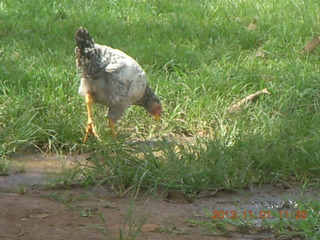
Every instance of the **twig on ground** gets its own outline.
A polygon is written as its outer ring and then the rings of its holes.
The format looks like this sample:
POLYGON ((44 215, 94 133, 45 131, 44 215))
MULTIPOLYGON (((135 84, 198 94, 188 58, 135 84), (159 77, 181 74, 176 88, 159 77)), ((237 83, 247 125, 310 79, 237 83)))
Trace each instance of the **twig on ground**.
POLYGON ((261 90, 249 95, 248 96, 233 104, 229 107, 228 111, 229 113, 242 111, 242 105, 243 105, 248 102, 253 102, 262 94, 272 94, 266 89, 268 88, 265 88, 261 90))

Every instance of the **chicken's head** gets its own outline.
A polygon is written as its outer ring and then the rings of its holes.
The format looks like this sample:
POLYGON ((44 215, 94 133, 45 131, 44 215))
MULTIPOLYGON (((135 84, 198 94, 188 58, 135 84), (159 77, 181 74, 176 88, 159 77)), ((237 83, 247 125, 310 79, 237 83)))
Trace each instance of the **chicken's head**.
POLYGON ((150 114, 154 115, 157 121, 158 120, 159 120, 162 113, 162 106, 160 102, 155 102, 151 104, 151 108, 149 110, 150 114))
POLYGON ((139 101, 134 104, 145 108, 151 115, 154 115, 157 120, 159 120, 162 113, 162 107, 161 102, 148 85, 147 85, 143 96, 139 101))

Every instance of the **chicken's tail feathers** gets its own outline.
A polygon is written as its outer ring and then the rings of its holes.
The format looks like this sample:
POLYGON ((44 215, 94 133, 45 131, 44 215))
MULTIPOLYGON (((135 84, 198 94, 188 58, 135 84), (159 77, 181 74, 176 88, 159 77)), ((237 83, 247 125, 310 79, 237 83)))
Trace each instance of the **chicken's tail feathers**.
POLYGON ((88 47, 94 47, 94 41, 92 37, 90 35, 86 28, 82 27, 81 27, 76 31, 75 35, 76 47, 77 45, 80 49, 84 49, 88 47))

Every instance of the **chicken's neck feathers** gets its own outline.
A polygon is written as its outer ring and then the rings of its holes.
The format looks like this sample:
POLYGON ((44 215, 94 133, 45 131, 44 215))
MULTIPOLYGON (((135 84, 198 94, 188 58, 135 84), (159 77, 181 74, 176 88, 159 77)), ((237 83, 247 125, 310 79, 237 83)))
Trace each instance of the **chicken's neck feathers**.
POLYGON ((149 86, 150 85, 147 85, 143 96, 140 100, 133 104, 136 105, 141 106, 145 108, 148 111, 150 111, 152 107, 153 103, 160 103, 160 101, 159 99, 152 90, 149 86))

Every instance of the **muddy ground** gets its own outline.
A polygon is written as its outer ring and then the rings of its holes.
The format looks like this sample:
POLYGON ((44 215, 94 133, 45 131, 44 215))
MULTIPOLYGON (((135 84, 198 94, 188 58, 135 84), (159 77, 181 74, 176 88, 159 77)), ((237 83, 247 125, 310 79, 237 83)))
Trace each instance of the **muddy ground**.
MULTIPOLYGON (((246 239, 277 239, 272 230, 263 228, 261 216, 265 217, 265 211, 276 212, 281 210, 295 212, 295 201, 314 198, 320 200, 319 194, 311 189, 307 190, 302 194, 301 187, 294 184, 278 183, 262 186, 251 185, 248 189, 236 190, 223 190, 216 192, 206 192, 200 193, 199 198, 191 200, 174 192, 160 192, 156 195, 144 194, 138 195, 133 202, 131 197, 119 196, 103 187, 75 188, 69 190, 47 189, 40 186, 48 179, 44 176, 49 172, 61 172, 63 162, 84 160, 87 156, 56 156, 40 154, 33 155, 15 155, 13 161, 20 163, 20 167, 6 176, 0 176, 0 239, 12 240, 17 239, 35 240, 52 239, 66 240, 73 239, 81 240, 120 239, 120 232, 128 239, 135 235, 137 228, 142 230, 137 239, 165 240, 170 239, 184 240, 201 239, 206 240, 213 239, 217 240, 246 239), (221 211, 228 212, 229 216, 237 213, 237 219, 229 219, 230 223, 244 218, 244 214, 253 221, 251 226, 242 228, 229 224, 224 225, 224 230, 219 229, 217 223, 222 221, 214 211, 221 211), (217 215, 219 219, 209 220, 217 215)), ((270 219, 278 221, 280 219, 270 219)))

